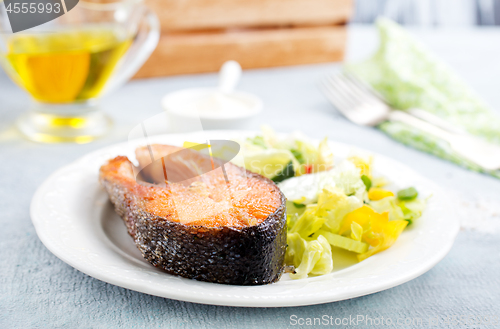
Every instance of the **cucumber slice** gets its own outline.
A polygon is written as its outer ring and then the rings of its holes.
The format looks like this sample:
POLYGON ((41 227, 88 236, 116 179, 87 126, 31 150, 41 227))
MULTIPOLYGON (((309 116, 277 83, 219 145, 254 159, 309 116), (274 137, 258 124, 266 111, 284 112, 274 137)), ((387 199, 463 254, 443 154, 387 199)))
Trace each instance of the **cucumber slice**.
POLYGON ((363 253, 367 251, 369 246, 367 243, 356 241, 352 239, 344 237, 340 235, 331 233, 326 231, 320 230, 314 234, 322 235, 326 238, 330 245, 358 253, 363 253))
POLYGON ((262 175, 270 179, 280 175, 282 173, 290 173, 287 168, 294 159, 290 151, 271 149, 263 150, 259 149, 254 151, 248 151, 243 154, 245 168, 251 171, 262 175))
POLYGON ((365 186, 367 191, 369 191, 372 186, 372 182, 370 178, 368 176, 364 175, 363 176, 362 174, 361 179, 363 182, 365 186))
POLYGON ((418 191, 413 187, 409 187, 409 188, 401 190, 397 193, 397 196, 399 200, 410 201, 410 200, 414 200, 418 195, 418 191))
POLYGON ((282 171, 272 178, 272 180, 276 183, 280 182, 284 180, 295 176, 295 173, 293 163, 291 160, 282 171))

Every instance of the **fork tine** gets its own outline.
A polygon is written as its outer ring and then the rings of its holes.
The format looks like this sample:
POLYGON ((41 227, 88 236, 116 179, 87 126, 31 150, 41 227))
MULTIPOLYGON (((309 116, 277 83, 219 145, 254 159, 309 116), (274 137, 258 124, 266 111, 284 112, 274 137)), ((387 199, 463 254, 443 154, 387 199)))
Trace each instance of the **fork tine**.
POLYGON ((333 75, 335 76, 328 76, 327 79, 328 81, 331 85, 338 95, 340 97, 344 98, 353 108, 359 105, 359 99, 355 97, 355 96, 349 88, 345 86, 345 84, 341 81, 337 75, 333 75))
POLYGON ((339 93, 335 92, 336 90, 330 84, 326 79, 322 79, 319 85, 321 89, 327 98, 334 104, 337 109, 345 115, 346 115, 346 112, 353 106, 346 102, 343 98, 339 97, 339 93))
POLYGON ((345 76, 346 75, 341 74, 338 78, 344 83, 345 87, 345 88, 349 88, 351 93, 361 101, 367 103, 378 104, 382 103, 380 102, 382 101, 373 95, 368 91, 363 89, 357 84, 345 76))
POLYGON ((340 92, 341 92, 354 103, 356 103, 352 105, 359 105, 359 100, 360 100, 358 96, 351 87, 347 85, 340 75, 337 75, 329 77, 332 82, 340 92))
POLYGON ((343 74, 346 78, 350 80, 353 84, 357 85, 360 89, 364 90, 369 93, 376 97, 381 101, 385 103, 387 103, 387 102, 383 96, 369 85, 363 81, 361 80, 353 74, 347 71, 344 71, 343 74))
POLYGON ((331 76, 326 78, 325 80, 328 85, 330 89, 330 93, 332 93, 336 98, 341 100, 345 106, 344 114, 347 115, 351 114, 352 112, 356 112, 361 105, 358 99, 354 97, 347 91, 343 87, 341 83, 337 78, 331 76))
POLYGON ((391 108, 384 102, 365 89, 361 89, 359 84, 342 74, 337 74, 328 76, 321 80, 321 88, 327 97, 343 115, 356 124, 372 126, 386 119, 391 108))

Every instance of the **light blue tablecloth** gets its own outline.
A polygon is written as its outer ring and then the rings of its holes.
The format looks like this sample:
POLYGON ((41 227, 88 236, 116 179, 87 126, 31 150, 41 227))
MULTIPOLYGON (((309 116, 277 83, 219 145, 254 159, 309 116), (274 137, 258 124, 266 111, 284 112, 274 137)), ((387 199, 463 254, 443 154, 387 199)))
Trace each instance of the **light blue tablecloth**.
MULTIPOLYGON (((330 317, 344 319, 363 317, 391 319, 396 327, 396 320, 420 318, 423 322, 398 326, 416 328, 456 328, 452 323, 462 316, 471 324, 469 317, 488 317, 500 324, 500 232, 486 232, 499 226, 500 214, 484 208, 500 200, 500 180, 465 170, 454 165, 396 143, 375 129, 358 127, 348 122, 332 108, 315 87, 318 78, 335 68, 335 63, 309 66, 245 71, 240 89, 260 95, 266 103, 259 122, 271 124, 276 130, 285 132, 298 129, 316 139, 327 135, 330 139, 348 143, 390 156, 410 166, 454 193, 456 204, 465 226, 474 228, 461 231, 450 254, 429 272, 410 282, 376 294, 340 302, 306 307, 269 309, 238 308, 200 305, 155 297, 131 291, 96 280, 70 267, 49 252, 38 239, 29 216, 29 204, 35 190, 51 172, 91 151, 113 143, 126 140, 129 130, 139 122, 161 112, 160 99, 167 92, 186 87, 211 86, 218 80, 215 74, 174 77, 131 82, 104 100, 103 107, 115 118, 116 128, 107 138, 85 145, 42 145, 23 140, 12 127, 14 119, 30 105, 28 97, 0 72, 0 257, 0 328, 36 328, 40 327, 101 328, 211 327, 216 328, 270 327, 277 328, 293 327, 301 319, 330 317)), ((483 30, 421 31, 415 33, 461 73, 486 100, 500 110, 500 28, 483 30)), ((374 29, 355 27, 350 31, 349 58, 361 58, 376 44, 374 29)), ((489 326, 463 325, 461 327, 485 327, 489 326)), ((365 323, 354 326, 365 329, 365 323)))

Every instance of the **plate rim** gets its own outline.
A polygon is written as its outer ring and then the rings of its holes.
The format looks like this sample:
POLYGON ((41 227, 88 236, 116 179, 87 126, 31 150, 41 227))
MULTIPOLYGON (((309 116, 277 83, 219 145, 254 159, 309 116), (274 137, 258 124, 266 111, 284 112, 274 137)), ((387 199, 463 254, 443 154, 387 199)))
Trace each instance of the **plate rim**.
MULTIPOLYGON (((303 299, 298 301, 294 299, 280 299, 278 304, 273 300, 250 299, 244 300, 233 300, 229 303, 226 299, 208 299, 202 295, 187 296, 173 291, 167 294, 156 291, 152 287, 132 285, 119 279, 111 278, 100 272, 79 263, 68 257, 58 247, 50 241, 50 237, 46 235, 41 226, 41 221, 35 207, 40 203, 41 199, 51 182, 65 171, 81 162, 112 149, 130 146, 130 142, 120 142, 97 149, 82 156, 70 163, 58 169, 49 175, 37 189, 32 198, 30 206, 30 216, 38 237, 49 251, 62 261, 83 273, 104 282, 142 293, 160 297, 202 304, 224 306, 247 307, 291 307, 321 304, 345 300, 375 293, 395 287, 412 280, 424 274, 436 265, 449 253, 460 230, 459 221, 453 220, 455 224, 449 235, 449 241, 427 262, 416 271, 401 277, 397 277, 389 282, 379 284, 368 291, 363 287, 353 291, 348 291, 331 297, 327 296, 322 296, 315 299, 303 299)), ((371 154, 377 158, 383 158, 406 168, 419 178, 423 178, 445 197, 448 206, 450 206, 448 198, 439 186, 404 163, 393 159, 387 156, 346 143, 334 141, 328 142, 371 154)), ((249 135, 258 133, 258 131, 240 130, 214 130, 203 132, 208 134, 249 135)), ((167 139, 173 136, 184 136, 196 133, 181 133, 177 134, 166 134, 151 136, 151 139, 167 139)), ((254 287, 252 286, 234 286, 238 287, 254 287)), ((210 285, 218 285, 213 283, 206 283, 210 285)), ((318 139, 310 138, 315 141, 318 139)))

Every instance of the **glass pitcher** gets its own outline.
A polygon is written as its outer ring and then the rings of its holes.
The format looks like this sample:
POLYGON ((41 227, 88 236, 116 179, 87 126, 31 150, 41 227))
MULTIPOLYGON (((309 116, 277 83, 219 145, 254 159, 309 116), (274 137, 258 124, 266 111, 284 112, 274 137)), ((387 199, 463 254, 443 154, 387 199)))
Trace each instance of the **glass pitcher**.
POLYGON ((0 64, 13 81, 30 94, 34 101, 31 109, 19 118, 17 124, 20 131, 30 139, 41 142, 68 142, 85 143, 105 134, 111 126, 112 122, 98 107, 98 101, 100 97, 123 84, 136 73, 155 48, 159 39, 159 23, 156 15, 143 5, 142 0, 127 0, 103 3, 80 0, 76 6, 65 14, 47 23, 24 31, 13 33, 10 27, 5 6, 0 1, 0 64))

